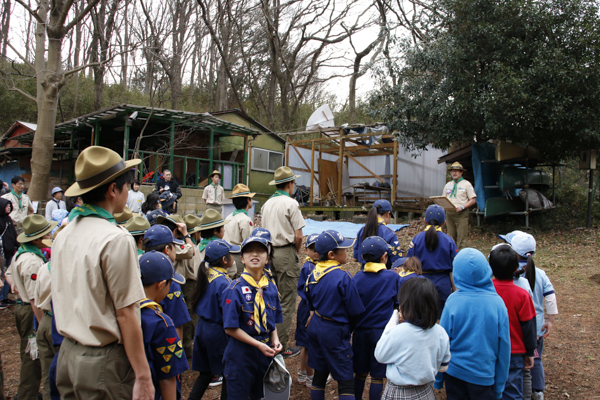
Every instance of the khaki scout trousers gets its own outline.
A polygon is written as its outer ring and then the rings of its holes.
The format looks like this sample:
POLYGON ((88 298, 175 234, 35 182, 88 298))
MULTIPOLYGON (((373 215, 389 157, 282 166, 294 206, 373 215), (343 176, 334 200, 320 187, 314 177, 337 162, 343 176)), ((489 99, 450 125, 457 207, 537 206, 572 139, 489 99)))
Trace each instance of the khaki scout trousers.
POLYGON ((236 253, 231 253, 234 259, 236 266, 236 271, 234 277, 231 279, 236 279, 241 276, 245 268, 245 265, 241 262, 241 258, 240 254, 236 253))
POLYGON ((218 211, 223 217, 223 206, 221 205, 210 204, 206 204, 206 210, 212 209, 218 211))
POLYGON ((18 399, 23 400, 37 400, 41 379, 41 372, 40 359, 32 360, 29 354, 25 352, 28 342, 29 336, 34 335, 33 324, 34 314, 30 304, 20 304, 15 307, 15 317, 16 327, 20 337, 20 359, 21 363, 19 384, 17 394, 18 399))
POLYGON ((277 285, 280 297, 283 317, 283 323, 276 325, 277 332, 284 351, 288 348, 288 343, 290 336, 290 330, 293 318, 296 311, 297 288, 301 267, 299 263, 299 257, 295 247, 291 245, 280 247, 274 247, 271 258, 272 271, 277 285))
POLYGON ((60 349, 57 364, 57 385, 62 400, 83 399, 89 400, 114 399, 131 399, 135 380, 135 375, 126 354, 124 346, 115 342, 103 347, 97 347, 85 346, 65 337, 60 349))
POLYGON ((39 357, 41 365, 41 369, 43 385, 43 396, 44 400, 51 400, 50 392, 49 377, 50 366, 55 355, 59 350, 61 346, 52 346, 52 317, 45 312, 38 326, 36 338, 39 351, 39 357))
POLYGON ((458 250, 460 250, 467 247, 467 240, 469 228, 469 214, 468 210, 464 210, 459 213, 455 211, 447 211, 446 215, 446 219, 447 231, 448 235, 452 237, 455 242, 457 246, 458 250))
POLYGON ((192 309, 191 300, 196 287, 196 280, 186 280, 185 284, 181 285, 183 296, 185 300, 191 320, 183 325, 183 343, 185 352, 188 359, 192 357, 193 346, 196 326, 199 318, 194 309, 192 309))

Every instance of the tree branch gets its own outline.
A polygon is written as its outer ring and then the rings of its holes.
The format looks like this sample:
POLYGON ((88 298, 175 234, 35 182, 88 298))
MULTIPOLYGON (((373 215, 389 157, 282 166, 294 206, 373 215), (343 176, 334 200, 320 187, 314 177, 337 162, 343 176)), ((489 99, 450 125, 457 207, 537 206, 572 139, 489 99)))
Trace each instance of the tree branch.
MULTIPOLYGON (((90 0, 87 6, 77 15, 65 26, 64 31, 65 35, 68 32, 80 21, 98 4, 100 0, 90 0)), ((66 19, 67 15, 61 15, 61 22, 63 25, 66 19)), ((71 0, 71 5, 73 1, 71 0)))
POLYGON ((9 42, 7 41, 6 43, 17 55, 26 65, 34 71, 34 73, 36 72, 35 68, 25 57, 21 55, 17 49, 9 42))
POLYGON ((14 0, 18 3, 23 7, 27 10, 26 11, 40 23, 44 23, 44 22, 34 10, 33 10, 26 4, 21 0, 14 0))

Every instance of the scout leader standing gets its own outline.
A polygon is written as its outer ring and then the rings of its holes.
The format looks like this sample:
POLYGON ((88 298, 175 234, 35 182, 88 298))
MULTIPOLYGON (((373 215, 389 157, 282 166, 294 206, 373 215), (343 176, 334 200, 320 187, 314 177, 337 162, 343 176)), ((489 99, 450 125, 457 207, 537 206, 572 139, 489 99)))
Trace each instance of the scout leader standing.
POLYGON ((305 222, 300 210, 298 202, 291 197, 295 188, 295 179, 301 176, 295 174, 289 167, 285 166, 277 169, 274 175, 274 180, 268 184, 276 186, 277 190, 263 206, 261 211, 262 217, 262 226, 271 233, 273 249, 271 257, 271 265, 281 298, 281 304, 283 312, 283 323, 278 325, 277 329, 280 340, 285 350, 283 353, 284 357, 296 356, 300 351, 299 347, 288 348, 289 332, 296 308, 297 286, 301 268, 298 254, 302 245, 303 236, 302 232, 305 222))
POLYGON ((48 222, 42 215, 32 215, 26 217, 23 223, 24 232, 16 238, 21 244, 7 273, 7 280, 13 282, 18 292, 19 300, 15 309, 15 320, 20 339, 20 358, 21 362, 19 383, 17 395, 18 399, 37 399, 41 378, 41 366, 39 358, 31 359, 30 341, 35 342, 34 321, 34 314, 38 322, 42 320, 42 312, 35 304, 35 289, 38 271, 43 264, 47 261, 39 249, 51 246, 50 235, 51 230, 56 226, 58 222, 48 222))
POLYGON ((459 250, 466 247, 466 243, 468 234, 468 218, 469 216, 468 209, 476 203, 476 195, 473 187, 471 183, 462 177, 465 170, 460 163, 454 162, 449 168, 451 175, 453 179, 445 185, 443 195, 447 197, 452 204, 456 207, 456 211, 448 211, 446 216, 447 222, 447 234, 453 238, 459 250))
POLYGON ((154 399, 154 389, 148 363, 145 356, 140 318, 139 302, 146 297, 142 284, 134 240, 127 230, 116 225, 112 214, 123 212, 128 196, 129 185, 133 178, 132 167, 140 163, 140 159, 125 161, 115 152, 104 147, 90 146, 81 152, 75 164, 75 175, 77 182, 66 191, 66 196, 81 196, 85 204, 71 211, 69 223, 56 238, 53 246, 52 283, 54 314, 58 332, 65 337, 58 356, 57 385, 63 400, 87 398, 136 399, 154 399))
POLYGON ((224 188, 218 183, 222 177, 221 172, 214 170, 209 177, 211 183, 204 188, 203 194, 202 198, 205 200, 206 206, 206 210, 212 209, 218 211, 221 215, 223 212, 223 208, 222 206, 224 198, 224 188))
POLYGON ((20 176, 14 176, 11 181, 12 186, 12 190, 8 193, 2 196, 4 198, 11 201, 14 210, 9 214, 19 234, 23 232, 22 224, 26 216, 34 212, 30 199, 24 192, 24 179, 20 176))
MULTIPOLYGON (((250 192, 248 186, 241 184, 237 184, 233 189, 231 198, 236 210, 225 219, 230 222, 225 227, 225 231, 224 240, 234 245, 241 245, 245 239, 251 236, 253 228, 253 224, 252 219, 248 216, 248 212, 252 207, 252 200, 255 194, 250 192)), ((234 279, 240 276, 244 270, 244 266, 241 262, 241 257, 237 254, 233 254, 237 269, 234 279)))

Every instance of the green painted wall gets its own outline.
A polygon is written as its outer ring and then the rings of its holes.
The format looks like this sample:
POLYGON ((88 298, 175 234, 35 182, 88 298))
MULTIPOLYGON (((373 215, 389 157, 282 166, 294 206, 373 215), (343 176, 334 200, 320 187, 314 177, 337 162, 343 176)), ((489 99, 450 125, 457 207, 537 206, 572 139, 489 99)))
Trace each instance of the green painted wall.
POLYGON ((270 135, 266 134, 260 134, 255 140, 250 142, 253 147, 275 151, 284 152, 285 148, 285 144, 279 141, 270 135))

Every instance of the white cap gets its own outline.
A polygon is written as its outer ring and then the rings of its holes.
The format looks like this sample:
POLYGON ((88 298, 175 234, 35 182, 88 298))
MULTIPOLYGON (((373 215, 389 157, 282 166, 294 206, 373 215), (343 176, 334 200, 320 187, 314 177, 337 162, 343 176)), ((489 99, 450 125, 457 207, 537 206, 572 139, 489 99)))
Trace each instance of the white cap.
POLYGON ((516 234, 512 239, 510 244, 513 248, 520 256, 525 257, 528 255, 526 254, 534 253, 536 250, 536 242, 534 238, 531 234, 525 233, 516 234))
POLYGON ((54 195, 56 193, 61 192, 65 192, 59 187, 54 187, 52 190, 52 195, 54 195))

